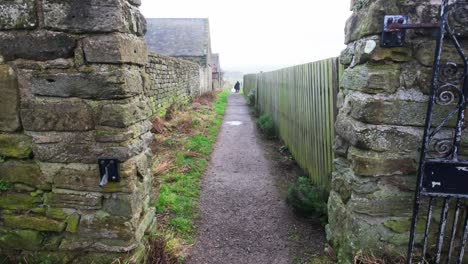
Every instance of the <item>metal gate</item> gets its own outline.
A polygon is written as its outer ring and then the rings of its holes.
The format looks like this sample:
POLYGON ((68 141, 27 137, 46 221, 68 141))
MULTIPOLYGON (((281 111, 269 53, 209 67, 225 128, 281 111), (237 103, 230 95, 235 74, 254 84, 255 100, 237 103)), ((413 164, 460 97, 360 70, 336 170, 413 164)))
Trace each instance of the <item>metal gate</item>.
MULTIPOLYGON (((432 88, 428 107, 423 141, 420 156, 411 232, 407 259, 407 263, 463 263, 465 249, 468 233, 468 137, 468 122, 465 118, 465 111, 468 98, 468 72, 466 47, 468 38, 468 0, 442 0, 440 23, 437 24, 438 36, 433 71, 432 88), (442 113, 449 113, 442 118, 435 118, 435 112, 442 113)), ((404 29, 413 28, 418 28, 417 25, 406 25, 407 17, 399 20, 400 25, 389 25, 390 28, 404 35, 404 29)), ((423 24, 426 29, 431 25, 423 24)))

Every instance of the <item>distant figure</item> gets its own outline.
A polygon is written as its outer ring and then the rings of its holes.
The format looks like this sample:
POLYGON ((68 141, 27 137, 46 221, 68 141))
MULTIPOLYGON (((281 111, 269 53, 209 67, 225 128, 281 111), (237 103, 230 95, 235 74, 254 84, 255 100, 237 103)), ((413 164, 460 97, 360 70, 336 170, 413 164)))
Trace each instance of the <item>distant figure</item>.
POLYGON ((234 87, 236 93, 239 93, 240 89, 240 83, 241 82, 237 81, 234 87))

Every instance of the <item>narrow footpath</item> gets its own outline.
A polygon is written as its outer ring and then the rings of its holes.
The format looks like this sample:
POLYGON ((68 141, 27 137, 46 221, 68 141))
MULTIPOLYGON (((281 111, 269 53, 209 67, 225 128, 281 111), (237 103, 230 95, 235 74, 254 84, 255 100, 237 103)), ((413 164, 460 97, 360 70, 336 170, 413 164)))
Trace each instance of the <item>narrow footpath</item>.
POLYGON ((284 175, 282 171, 277 168, 269 156, 265 140, 258 134, 255 123, 250 114, 244 99, 240 94, 231 94, 228 99, 228 107, 213 155, 202 183, 203 187, 201 198, 200 219, 197 224, 198 228, 198 235, 191 255, 186 263, 195 264, 215 263, 224 264, 234 263, 238 264, 251 263, 260 264, 265 263, 269 264, 306 263, 310 258, 323 255, 324 245, 324 236, 323 227, 316 223, 296 217, 286 203, 284 195, 284 186, 280 187, 278 183, 284 175))

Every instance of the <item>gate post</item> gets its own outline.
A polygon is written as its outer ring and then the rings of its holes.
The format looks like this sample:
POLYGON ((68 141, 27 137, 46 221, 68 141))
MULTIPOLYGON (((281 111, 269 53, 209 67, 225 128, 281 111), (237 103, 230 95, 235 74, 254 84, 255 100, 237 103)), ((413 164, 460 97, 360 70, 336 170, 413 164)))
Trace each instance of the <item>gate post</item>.
MULTIPOLYGON (((337 251, 340 263, 352 263, 353 256, 361 250, 364 254, 406 256, 410 230, 418 160, 418 153, 423 135, 428 97, 430 91, 433 59, 436 43, 431 31, 423 30, 407 32, 407 46, 395 48, 386 49, 380 48, 380 39, 385 15, 407 15, 412 23, 431 22, 438 21, 440 1, 412 0, 408 1, 388 0, 362 1, 352 0, 351 5, 353 14, 346 24, 346 40, 347 48, 342 52, 341 62, 346 68, 341 84, 338 102, 339 112, 335 126, 337 136, 335 142, 335 170, 332 181, 332 188, 328 204, 329 210, 329 224, 327 228, 327 235, 337 251)), ((436 113, 435 118, 444 118, 447 112, 436 113)))
POLYGON ((154 223, 154 210, 151 203, 156 193, 152 190, 151 155, 148 146, 152 138, 149 119, 151 112, 148 100, 144 95, 144 69, 147 59, 147 50, 143 38, 146 28, 146 21, 138 10, 139 0, 18 0, 14 1, 0 1, 0 259, 9 257, 12 263, 18 263, 18 259, 26 258, 28 263, 109 263, 121 256, 128 256, 141 246, 142 237, 154 223), (120 181, 99 186, 101 178, 98 163, 98 158, 114 158, 120 161, 120 181))

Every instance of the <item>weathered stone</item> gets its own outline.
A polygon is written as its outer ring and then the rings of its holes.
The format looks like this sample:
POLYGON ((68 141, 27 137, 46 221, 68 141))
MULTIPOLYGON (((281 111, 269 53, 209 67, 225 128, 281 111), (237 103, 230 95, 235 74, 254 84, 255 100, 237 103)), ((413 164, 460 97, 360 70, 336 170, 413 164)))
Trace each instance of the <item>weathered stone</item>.
POLYGON ((22 159, 29 158, 32 153, 31 142, 31 138, 23 134, 0 134, 0 156, 7 157, 22 159))
POLYGON ((97 142, 106 143, 117 142, 115 143, 124 142, 136 138, 150 131, 152 127, 151 121, 147 120, 142 122, 135 124, 127 128, 122 129, 120 128, 107 127, 97 128, 95 138, 97 142))
POLYGON ((120 192, 127 193, 132 191, 132 181, 135 179, 131 179, 125 175, 121 175, 121 181, 117 183, 109 183, 102 188, 99 186, 100 180, 99 170, 97 165, 73 164, 64 165, 62 163, 53 176, 54 182, 54 186, 57 188, 81 191, 102 192, 120 192))
POLYGON ((352 185, 354 174, 349 165, 345 159, 340 158, 334 160, 334 170, 332 174, 332 178, 331 185, 332 189, 339 194, 344 203, 348 201, 351 196, 352 190, 352 185))
MULTIPOLYGON (((391 218, 393 219, 389 219, 384 222, 384 226, 397 233, 406 233, 410 231, 411 229, 412 218, 391 218)), ((419 220, 416 227, 416 232, 419 233, 424 233, 425 229, 426 222, 425 219, 417 219, 419 220)))
POLYGON ((119 216, 129 218, 131 218, 140 214, 142 210, 142 206, 141 201, 142 203, 141 195, 137 192, 130 194, 113 194, 105 198, 103 202, 103 210, 108 213, 115 216, 119 216))
POLYGON ((368 64, 364 64, 345 70, 342 81, 342 85, 345 90, 355 90, 371 94, 382 93, 394 93, 400 86, 400 66, 397 64, 380 65, 368 64))
POLYGON ((356 65, 365 63, 369 61, 376 62, 386 61, 401 62, 408 62, 411 58, 411 50, 407 47, 384 48, 380 47, 380 36, 372 36, 367 38, 362 39, 355 42, 355 46, 354 57, 351 66, 353 67, 356 65))
POLYGON ((105 126, 120 128, 125 128, 130 126, 138 122, 143 121, 150 117, 151 111, 149 104, 146 98, 139 98, 139 100, 134 100, 124 103, 117 101, 111 103, 107 102, 102 104, 99 109, 98 125, 105 126))
MULTIPOLYGON (((436 41, 432 40, 427 41, 423 41, 417 44, 415 48, 415 57, 422 65, 430 67, 433 66, 434 62, 436 46, 436 41)), ((463 59, 452 45, 443 45, 441 56, 441 63, 444 64, 448 62, 455 63, 459 65, 463 65, 463 59)), ((467 44, 461 43, 462 47, 467 44)))
POLYGON ((61 101, 51 100, 42 100, 32 101, 22 106, 21 112, 21 116, 25 130, 32 131, 85 131, 92 130, 94 127, 93 116, 91 108, 83 101, 76 99, 70 99, 61 101))
POLYGON ((88 66, 79 72, 70 71, 62 72, 51 71, 47 72, 41 71, 33 72, 31 83, 31 89, 33 94, 37 95, 57 97, 76 97, 88 99, 121 99, 131 97, 142 93, 142 80, 139 68, 126 66, 118 68, 113 66, 109 67, 88 66))
POLYGON ((28 194, 14 193, 0 193, 0 209, 19 210, 25 210, 34 208, 38 206, 42 203, 42 198, 40 197, 34 197, 28 194))
POLYGON ((113 216, 101 211, 95 214, 85 215, 81 215, 80 225, 78 230, 78 234, 82 237, 100 239, 104 238, 106 239, 110 239, 131 240, 134 236, 134 230, 131 223, 126 218, 113 216))
POLYGON ((385 125, 371 125, 365 124, 340 114, 335 125, 336 133, 346 140, 352 145, 361 149, 370 150, 381 152, 387 151, 401 153, 416 152, 420 146, 423 134, 423 129, 410 127, 385 125))
MULTIPOLYGON (((403 90, 394 95, 388 96, 370 96, 365 94, 355 93, 348 97, 350 105, 352 105, 351 116, 355 119, 365 123, 376 124, 376 125, 383 124, 392 125, 411 126, 424 127, 425 123, 427 111, 427 105, 428 97, 417 91, 413 90, 403 90)), ((438 106, 434 107, 433 116, 433 124, 439 124, 444 120, 455 107, 449 105, 447 106, 438 106)), ((452 127, 456 125, 456 118, 452 118, 447 125, 452 127)))
POLYGON ((385 185, 380 187, 380 190, 371 194, 365 195, 357 195, 353 194, 348 204, 348 209, 357 213, 372 216, 386 217, 391 216, 404 217, 402 216, 410 217, 412 214, 414 196, 413 192, 404 193, 394 187, 385 185))
POLYGON ((60 220, 65 220, 68 216, 68 215, 63 209, 55 208, 48 207, 46 210, 46 216, 49 218, 60 220))
POLYGON ((419 89, 424 95, 429 95, 431 90, 432 72, 432 68, 422 66, 418 63, 412 63, 408 64, 404 64, 401 69, 402 73, 401 77, 402 81, 402 86, 407 89, 419 89))
POLYGON ((375 176, 398 175, 406 175, 414 173, 417 171, 417 155, 406 155, 390 153, 383 153, 367 151, 363 151, 356 148, 351 148, 348 157, 352 162, 352 169, 357 175, 366 176, 375 176))
POLYGON ((134 25, 142 22, 138 20, 140 15, 138 9, 128 5, 122 0, 97 0, 79 1, 67 0, 63 1, 51 0, 44 0, 44 21, 46 28, 62 31, 68 31, 78 33, 90 33, 125 32, 132 32, 143 34, 138 28, 142 28, 142 25, 134 25))
POLYGON ((145 214, 142 218, 140 224, 137 229, 135 233, 136 240, 138 241, 142 239, 146 232, 151 230, 156 224, 156 220, 155 215, 156 215, 154 206, 146 210, 145 214))
POLYGON ((42 241, 42 237, 40 235, 38 231, 26 230, 12 230, 0 229, 0 248, 5 249, 31 250, 35 250, 40 249, 42 241))
POLYGON ((25 29, 31 29, 36 27, 37 23, 35 1, 33 0, 18 0, 14 1, 3 1, 0 7, 0 30, 25 29))
POLYGON ((336 136, 334 140, 334 142, 333 149, 335 154, 339 156, 346 157, 349 147, 349 143, 339 136, 336 136))
POLYGON ((340 57, 340 63, 347 66, 351 64, 352 63, 355 51, 355 43, 352 43, 347 45, 346 49, 341 52, 340 57))
POLYGON ((9 215, 3 217, 4 226, 16 229, 27 229, 40 231, 57 232, 62 232, 65 228, 65 223, 54 220, 44 217, 35 217, 27 215, 9 215))
POLYGON ((76 45, 74 37, 63 33, 43 31, 23 31, 19 32, 13 31, 8 31, 6 32, 0 32, 0 54, 7 61, 18 59, 26 59, 42 61, 70 57, 73 55, 73 51, 76 45), (17 44, 21 42, 21 46, 17 44))
POLYGON ((360 10, 352 15, 348 20, 346 24, 345 33, 345 43, 347 44, 353 41, 369 35, 377 35, 381 33, 383 26, 383 17, 388 14, 399 14, 399 9, 394 1, 380 0, 376 0, 369 4, 369 6, 360 10))
POLYGON ((52 207, 65 208, 84 209, 88 210, 89 209, 100 209, 102 206, 102 194, 96 193, 75 192, 57 189, 53 192, 45 195, 45 204, 52 207))
POLYGON ((50 184, 41 172, 40 168, 36 162, 26 161, 8 160, 8 161, 0 163, 0 181, 8 183, 19 183, 24 184, 46 190, 51 189, 50 184))
POLYGON ((11 67, 7 65, 0 64, 0 94, 3 96, 0 96, 0 131, 12 132, 16 131, 20 128, 20 124, 18 110, 19 106, 18 97, 18 82, 16 76, 11 67))
POLYGON ((146 44, 143 39, 121 34, 114 34, 112 35, 97 36, 89 37, 83 40, 83 48, 85 56, 87 62, 94 63, 104 63, 119 64, 126 63, 144 65, 147 63, 148 56, 146 44))
POLYGON ((70 233, 77 233, 79 226, 80 218, 82 217, 77 213, 75 213, 67 217, 66 222, 67 224, 66 231, 70 233))

